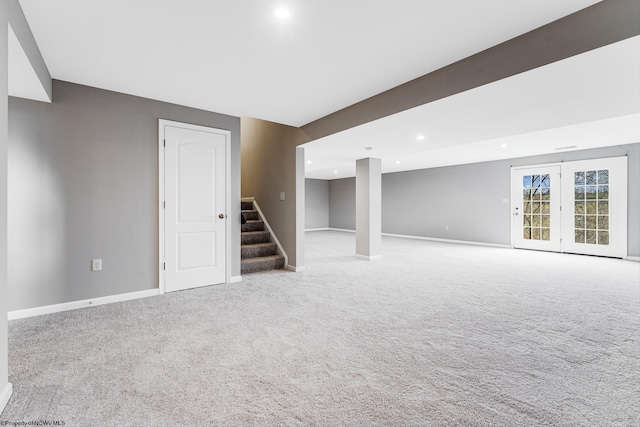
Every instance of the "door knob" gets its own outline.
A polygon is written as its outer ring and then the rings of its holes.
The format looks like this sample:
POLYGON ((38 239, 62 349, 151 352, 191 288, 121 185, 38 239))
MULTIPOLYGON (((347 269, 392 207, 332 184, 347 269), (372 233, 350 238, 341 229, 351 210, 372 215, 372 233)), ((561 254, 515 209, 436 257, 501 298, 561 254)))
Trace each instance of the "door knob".
POLYGON ((224 219, 225 217, 225 215, 221 213, 221 215, 220 213, 218 217, 221 219, 224 219))

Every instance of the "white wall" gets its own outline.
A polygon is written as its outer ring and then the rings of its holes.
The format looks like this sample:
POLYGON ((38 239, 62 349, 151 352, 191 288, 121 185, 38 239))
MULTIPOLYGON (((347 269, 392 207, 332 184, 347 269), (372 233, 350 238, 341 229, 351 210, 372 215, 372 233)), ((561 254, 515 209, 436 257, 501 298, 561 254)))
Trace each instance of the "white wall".
POLYGON ((0 9, 0 411, 3 410, 10 393, 8 378, 8 352, 7 297, 7 211, 8 207, 7 196, 7 151, 8 117, 7 110, 8 88, 8 17, 7 6, 6 2, 0 2, 0 9))
POLYGON ((8 240, 7 236, 8 226, 8 199, 7 195, 8 183, 8 43, 8 26, 10 25, 36 74, 40 83, 47 94, 51 95, 51 78, 40 52, 19 4, 17 0, 1 0, 0 5, 0 412, 10 395, 11 386, 8 380, 8 355, 7 318, 6 314, 9 306, 7 297, 8 291, 8 240))

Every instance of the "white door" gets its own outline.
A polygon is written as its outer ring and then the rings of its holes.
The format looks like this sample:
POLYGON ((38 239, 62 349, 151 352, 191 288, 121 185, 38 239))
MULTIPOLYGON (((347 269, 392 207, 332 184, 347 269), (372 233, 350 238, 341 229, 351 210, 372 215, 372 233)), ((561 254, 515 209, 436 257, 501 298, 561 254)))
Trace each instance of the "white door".
POLYGON ((161 121, 161 135, 164 131, 164 193, 165 201, 164 228, 165 292, 174 291, 222 283, 226 281, 226 150, 229 132, 220 130, 193 126, 183 127, 173 122, 161 121))
POLYGON ((584 161, 569 162, 563 165, 563 251, 566 252, 625 258, 627 254, 627 157, 619 157, 584 161))
POLYGON ((512 220, 513 246, 519 248, 553 251, 561 251, 561 225, 560 212, 561 206, 560 187, 560 166, 541 166, 539 167, 517 168, 512 169, 512 220))
POLYGON ((612 158, 567 162, 557 165, 535 166, 519 168, 512 168, 512 239, 514 248, 521 248, 625 258, 627 254, 627 157, 612 158))

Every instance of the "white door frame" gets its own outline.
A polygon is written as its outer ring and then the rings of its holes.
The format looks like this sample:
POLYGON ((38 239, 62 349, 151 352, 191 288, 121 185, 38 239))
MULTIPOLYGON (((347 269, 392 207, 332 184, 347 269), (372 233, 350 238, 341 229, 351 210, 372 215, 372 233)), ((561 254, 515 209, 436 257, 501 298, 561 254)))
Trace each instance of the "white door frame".
MULTIPOLYGON (((557 177, 551 179, 560 181, 561 167, 561 163, 554 163, 552 164, 547 164, 511 167, 510 183, 511 215, 511 249, 516 247, 515 229, 522 233, 521 217, 525 213, 520 211, 517 217, 515 213, 521 206, 521 204, 515 204, 522 199, 514 197, 515 192, 514 183, 514 176, 523 170, 542 169, 558 168, 559 172, 557 177)), ((559 181, 556 185, 550 202, 555 202, 553 208, 558 208, 556 215, 553 219, 560 225, 562 225, 562 215, 561 208, 562 204, 561 193, 561 184, 559 181)), ((554 227, 552 230, 552 236, 557 238, 557 242, 551 243, 548 245, 540 245, 543 246, 551 246, 555 243, 558 252, 562 252, 562 243, 561 227, 554 227)), ((536 248, 532 247, 528 249, 541 250, 549 250, 553 251, 553 249, 544 247, 536 248)), ((522 189, 520 185, 516 191, 522 194, 522 189)))
MULTIPOLYGON (((516 224, 517 220, 513 214, 515 207, 515 201, 513 195, 513 179, 514 171, 524 169, 560 166, 561 170, 561 174, 564 173, 561 166, 574 163, 595 164, 599 161, 615 159, 624 159, 624 181, 620 184, 624 186, 624 193, 627 194, 624 208, 618 212, 617 220, 624 224, 625 229, 621 239, 620 254, 622 259, 629 259, 627 251, 627 239, 628 229, 627 222, 628 200, 627 188, 628 184, 627 166, 628 156, 620 156, 618 157, 610 157, 551 163, 516 166, 511 166, 511 171, 510 178, 511 182, 510 186, 511 202, 511 249, 515 248, 514 234, 516 227, 520 226, 516 224)), ((561 212, 561 250, 557 253, 567 253, 562 241, 567 238, 565 229, 570 225, 567 219, 566 212, 561 212)), ((562 199, 565 185, 563 177, 561 180, 561 186, 562 186, 560 202, 561 206, 566 203, 573 203, 573 201, 566 201, 562 199)))
MULTIPOLYGON (((165 119, 159 119, 158 128, 158 168, 159 174, 158 178, 159 186, 158 198, 159 226, 159 250, 158 254, 159 266, 159 293, 164 295, 165 291, 166 278, 164 266, 165 262, 165 212, 164 208, 165 200, 165 125, 186 129, 208 132, 214 131, 218 133, 226 135, 225 176, 225 198, 226 210, 225 214, 228 220, 231 216, 229 214, 231 207, 231 202, 230 198, 231 192, 231 132, 227 130, 167 120, 165 119)), ((228 284, 231 280, 231 221, 227 220, 225 223, 226 238, 225 245, 226 254, 225 267, 225 279, 228 284)))

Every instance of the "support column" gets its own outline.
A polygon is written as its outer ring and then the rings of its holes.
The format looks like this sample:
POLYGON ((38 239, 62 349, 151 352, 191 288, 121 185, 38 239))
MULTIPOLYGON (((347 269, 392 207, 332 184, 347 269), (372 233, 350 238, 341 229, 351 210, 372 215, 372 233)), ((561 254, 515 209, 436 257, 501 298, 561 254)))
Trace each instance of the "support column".
POLYGON ((378 259, 382 257, 381 252, 381 160, 374 158, 364 158, 356 161, 356 257, 368 260, 378 259))
POLYGON ((303 147, 296 147, 296 218, 295 239, 296 243, 295 256, 295 264, 288 266, 289 269, 297 272, 305 270, 304 240, 305 238, 305 151, 303 147))

